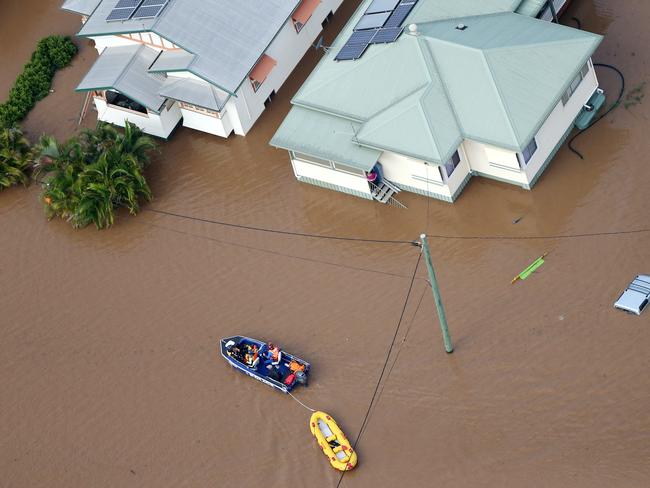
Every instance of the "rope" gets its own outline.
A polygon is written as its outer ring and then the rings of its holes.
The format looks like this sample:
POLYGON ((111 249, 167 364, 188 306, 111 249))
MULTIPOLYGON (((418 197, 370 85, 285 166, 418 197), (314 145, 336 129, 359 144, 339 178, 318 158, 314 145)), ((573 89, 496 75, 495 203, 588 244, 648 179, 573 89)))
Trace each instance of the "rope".
MULTIPOLYGON (((366 426, 367 426, 368 420, 374 401, 376 397, 394 346, 396 338, 400 328, 409 300, 419 265, 423 253, 420 252, 413 272, 405 300, 388 352, 379 377, 359 432, 353 446, 353 450, 356 450, 357 445, 360 440, 366 426)), ((344 476, 347 471, 343 471, 336 486, 338 488, 342 482, 344 476)))
POLYGON ((302 402, 297 398, 290 392, 287 392, 293 399, 306 409, 313 413, 314 412, 316 412, 316 410, 309 407, 302 402))
POLYGON ((621 88, 617 100, 611 107, 584 129, 580 131, 571 138, 568 144, 568 148, 581 159, 585 159, 583 155, 579 151, 572 146, 575 139, 588 130, 610 113, 613 110, 619 106, 623 97, 625 89, 625 78, 622 72, 617 68, 611 65, 602 63, 594 63, 594 66, 609 68, 617 73, 621 81, 621 88))

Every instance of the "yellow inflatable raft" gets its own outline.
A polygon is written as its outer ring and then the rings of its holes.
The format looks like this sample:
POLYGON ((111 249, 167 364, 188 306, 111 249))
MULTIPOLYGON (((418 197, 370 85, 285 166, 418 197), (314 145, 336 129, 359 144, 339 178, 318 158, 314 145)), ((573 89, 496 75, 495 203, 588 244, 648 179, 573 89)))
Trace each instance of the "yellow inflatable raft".
POLYGON ((336 469, 340 471, 346 471, 351 470, 357 465, 357 455, 350 443, 337 424, 329 415, 320 411, 318 411, 312 414, 310 421, 310 430, 317 440, 320 448, 330 461, 331 465, 336 469))

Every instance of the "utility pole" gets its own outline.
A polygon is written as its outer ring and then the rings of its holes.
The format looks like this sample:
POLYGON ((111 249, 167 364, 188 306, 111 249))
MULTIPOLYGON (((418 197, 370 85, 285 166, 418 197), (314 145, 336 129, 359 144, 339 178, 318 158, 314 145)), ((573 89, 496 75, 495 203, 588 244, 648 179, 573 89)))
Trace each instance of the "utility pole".
POLYGON ((437 311, 444 342, 445 349, 447 353, 453 353, 453 347, 447 324, 446 317, 438 284, 435 274, 426 237, 426 234, 421 234, 420 237, 422 249, 424 254, 429 276, 430 278, 432 291, 437 311))

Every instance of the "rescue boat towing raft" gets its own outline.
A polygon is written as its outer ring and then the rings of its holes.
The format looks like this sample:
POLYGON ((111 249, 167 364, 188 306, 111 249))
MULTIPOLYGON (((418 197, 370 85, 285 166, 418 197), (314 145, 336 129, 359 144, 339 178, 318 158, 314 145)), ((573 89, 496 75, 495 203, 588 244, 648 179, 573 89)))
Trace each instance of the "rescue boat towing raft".
POLYGON ((232 336, 221 339, 220 344, 220 351, 222 356, 232 367, 253 378, 284 393, 290 393, 296 385, 307 386, 310 364, 306 361, 285 351, 280 352, 277 365, 273 367, 266 367, 262 360, 267 350, 266 342, 243 336, 232 336), (250 363, 246 362, 245 353, 249 347, 254 347, 255 352, 250 363))
POLYGON ((349 441, 337 424, 329 415, 321 411, 317 411, 312 414, 310 421, 310 430, 316 439, 322 451, 328 458, 332 466, 339 471, 348 471, 353 469, 357 463, 357 455, 349 441))

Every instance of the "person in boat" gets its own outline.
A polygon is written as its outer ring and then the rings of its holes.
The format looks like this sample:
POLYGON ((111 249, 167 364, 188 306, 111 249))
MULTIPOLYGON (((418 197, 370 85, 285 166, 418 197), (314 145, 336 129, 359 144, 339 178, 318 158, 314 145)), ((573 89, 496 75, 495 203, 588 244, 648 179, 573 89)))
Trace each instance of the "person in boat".
POLYGON ((256 367, 259 361, 259 352, 256 344, 248 345, 246 353, 244 356, 244 361, 246 365, 250 367, 256 367))
POLYGON ((229 347, 227 351, 229 355, 238 361, 243 362, 244 358, 244 354, 240 347, 237 345, 233 345, 229 347))
POLYGON ((271 342, 267 343, 267 349, 265 353, 266 358, 264 363, 267 369, 275 368, 279 367, 282 357, 282 353, 279 347, 271 342))

